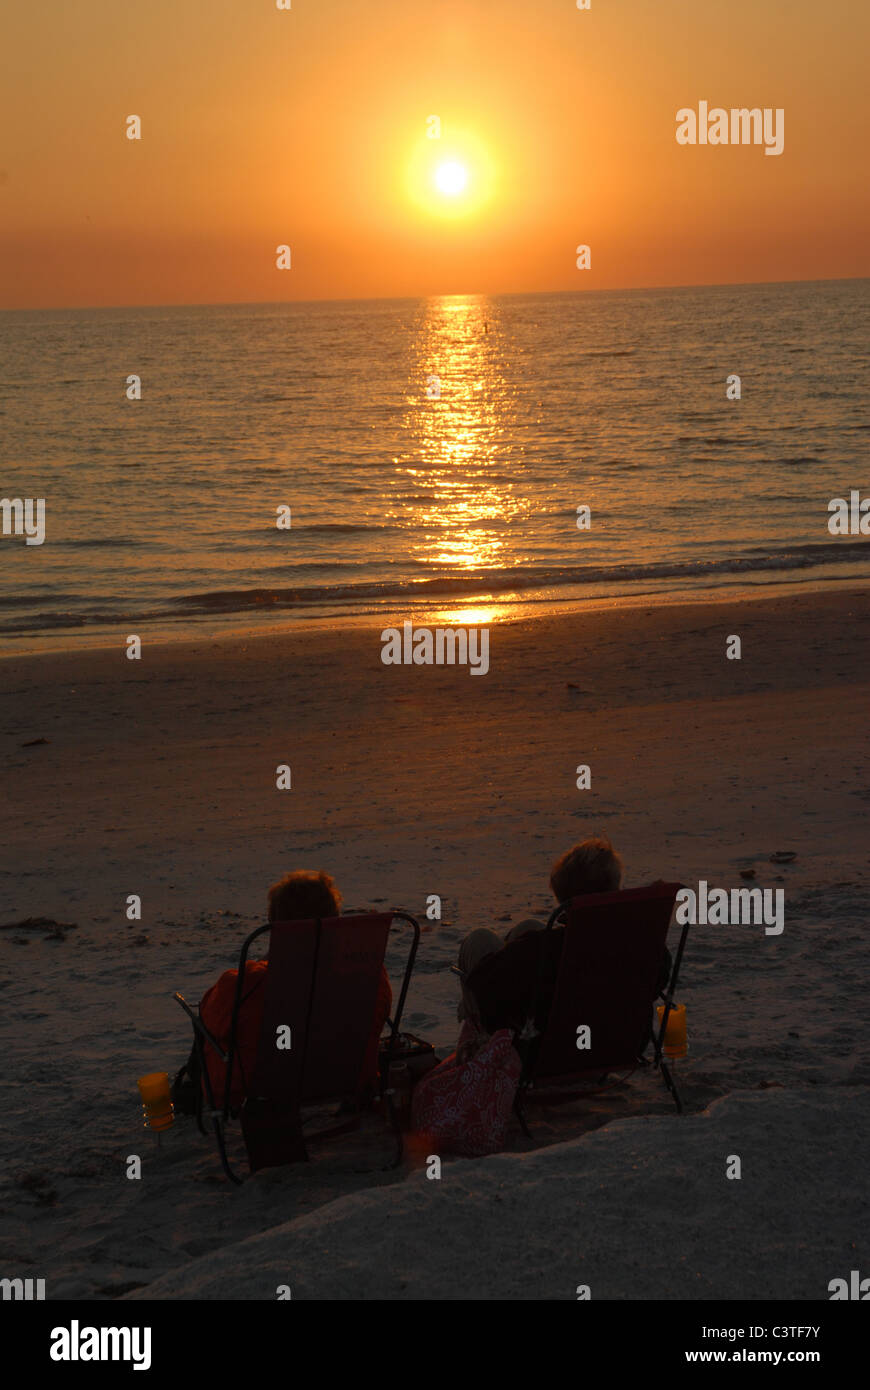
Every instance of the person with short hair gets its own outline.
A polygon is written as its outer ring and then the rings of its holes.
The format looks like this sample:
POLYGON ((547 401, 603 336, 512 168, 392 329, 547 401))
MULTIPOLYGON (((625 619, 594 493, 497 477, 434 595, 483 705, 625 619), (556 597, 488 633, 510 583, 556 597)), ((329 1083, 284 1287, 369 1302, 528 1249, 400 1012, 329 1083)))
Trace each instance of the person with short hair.
MULTIPOLYGON (((487 928, 479 928, 464 939, 459 954, 459 970, 462 981, 462 999, 458 1016, 486 1036, 504 1027, 522 1031, 537 996, 535 1027, 542 1034, 545 1028, 554 996, 564 938, 558 923, 548 932, 544 921, 525 919, 514 926, 503 939, 487 928)), ((558 903, 564 903, 586 895, 619 891, 622 882, 623 862, 607 837, 595 836, 574 845, 553 863, 549 884, 558 903)), ((666 950, 655 994, 662 993, 670 976, 671 958, 666 950)))
MULTIPOLYGON (((323 871, 298 870, 285 875, 268 889, 268 919, 270 923, 335 918, 341 914, 342 897, 332 877, 323 871)), ((248 1079, 253 1073, 262 1021, 265 978, 269 959, 245 961, 245 988, 239 1011, 230 1105, 235 1108, 241 1105, 247 1093, 248 1079)), ((205 993, 200 1004, 200 1018, 224 1051, 228 1049, 238 975, 236 968, 224 972, 214 986, 205 993)), ((392 1006, 392 990, 386 972, 382 965, 373 1025, 361 1078, 361 1086, 374 1086, 377 1074, 379 1040, 392 1006)), ((216 1105, 223 1105, 225 1068, 213 1048, 206 1046, 205 1053, 216 1105)))
POLYGON ((342 897, 333 878, 324 871, 297 870, 285 874, 268 889, 268 922, 277 922, 337 917, 341 914, 342 897))
POLYGON ((577 844, 567 851, 553 864, 550 875, 550 885, 557 902, 563 903, 577 896, 618 891, 621 885, 623 869, 623 859, 614 849, 608 838, 599 836, 587 839, 577 844))

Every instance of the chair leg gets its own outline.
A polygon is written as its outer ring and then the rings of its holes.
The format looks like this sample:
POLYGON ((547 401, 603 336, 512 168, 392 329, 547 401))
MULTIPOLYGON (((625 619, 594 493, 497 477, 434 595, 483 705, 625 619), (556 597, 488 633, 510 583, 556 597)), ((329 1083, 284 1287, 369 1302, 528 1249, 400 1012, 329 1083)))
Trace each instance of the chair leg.
POLYGON ((381 1094, 386 1104, 390 1123, 395 1135, 396 1143, 394 1158, 382 1171, 390 1171, 400 1166, 404 1156, 404 1134, 402 1129, 401 1120, 398 1108, 394 1103, 393 1095, 388 1089, 381 1094))
POLYGON ((669 1067, 662 1057, 659 1064, 665 1083, 673 1098, 676 1107, 677 1113, 683 1114, 683 1105, 669 1067))
POLYGON ((213 1113, 213 1124, 222 1167, 226 1175, 234 1185, 241 1186, 243 1181, 238 1175, 233 1172, 228 1160, 224 1135, 222 1113, 213 1113))
POLYGON ((392 1162, 387 1167, 386 1171, 390 1171, 397 1168, 401 1165, 404 1155, 404 1137, 400 1129, 396 1132, 396 1151, 392 1162))
POLYGON ((206 1063, 201 1042, 200 1047, 202 1071, 202 1081, 205 1085, 207 1102, 212 1121, 222 1167, 226 1175, 234 1185, 242 1186, 242 1179, 233 1172, 228 1160, 224 1133, 222 1112, 217 1109, 210 1077, 206 1063))

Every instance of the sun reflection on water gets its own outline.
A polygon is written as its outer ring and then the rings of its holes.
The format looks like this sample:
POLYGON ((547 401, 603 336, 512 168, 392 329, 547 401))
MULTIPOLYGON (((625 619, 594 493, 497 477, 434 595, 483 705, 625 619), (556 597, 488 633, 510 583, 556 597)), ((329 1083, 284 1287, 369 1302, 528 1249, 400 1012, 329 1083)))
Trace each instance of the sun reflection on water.
POLYGON ((514 388, 506 373, 506 344, 496 305, 482 296, 453 296, 428 301, 413 345, 410 383, 402 424, 408 447, 397 461, 396 496, 403 522, 412 522, 418 533, 409 538, 414 559, 429 566, 467 571, 503 566, 516 561, 509 537, 510 524, 526 514, 529 507, 509 473, 514 420, 514 388))

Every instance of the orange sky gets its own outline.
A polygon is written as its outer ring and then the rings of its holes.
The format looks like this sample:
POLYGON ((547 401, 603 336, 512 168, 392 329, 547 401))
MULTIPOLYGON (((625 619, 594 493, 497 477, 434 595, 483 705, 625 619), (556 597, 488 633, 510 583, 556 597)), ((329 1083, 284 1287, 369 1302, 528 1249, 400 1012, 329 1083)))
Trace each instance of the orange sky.
POLYGON ((244 301, 548 290, 840 277, 870 274, 865 57, 870 46, 870 7, 851 0, 666 0, 594 0, 588 13, 566 0, 300 0, 284 13, 270 0, 157 0, 141 6, 109 0, 77 0, 76 5, 22 6, 5 23, 0 65, 0 305, 8 307, 244 301), (676 111, 704 99, 713 105, 785 108, 785 153, 767 158, 760 147, 682 148, 675 142, 676 111), (470 159, 465 213, 451 216, 431 185, 429 162, 456 151, 470 159), (592 246, 592 270, 576 270, 574 248, 582 241, 592 246), (124 137, 129 113, 143 119, 141 142, 124 137), (292 270, 275 269, 275 247, 292 247, 292 270), (442 140, 426 141, 426 117, 440 115, 442 140))

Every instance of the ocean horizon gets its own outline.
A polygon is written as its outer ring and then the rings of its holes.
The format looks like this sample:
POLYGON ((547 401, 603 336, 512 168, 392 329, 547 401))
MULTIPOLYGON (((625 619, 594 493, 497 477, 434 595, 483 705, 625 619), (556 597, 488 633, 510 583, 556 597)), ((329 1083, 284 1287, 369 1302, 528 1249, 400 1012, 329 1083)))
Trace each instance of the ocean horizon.
POLYGON ((870 280, 838 280, 651 290, 152 308, 10 311, 0 317, 0 427, 4 441, 3 498, 45 498, 45 543, 5 535, 0 546, 0 636, 5 651, 102 645, 133 632, 159 639, 192 638, 223 630, 439 614, 447 621, 498 620, 566 606, 711 598, 797 585, 816 588, 870 577, 867 541, 828 533, 828 503, 857 487, 867 464, 870 280), (740 377, 740 400, 725 395, 731 376, 740 377), (578 529, 578 508, 586 507, 588 528, 578 529))

